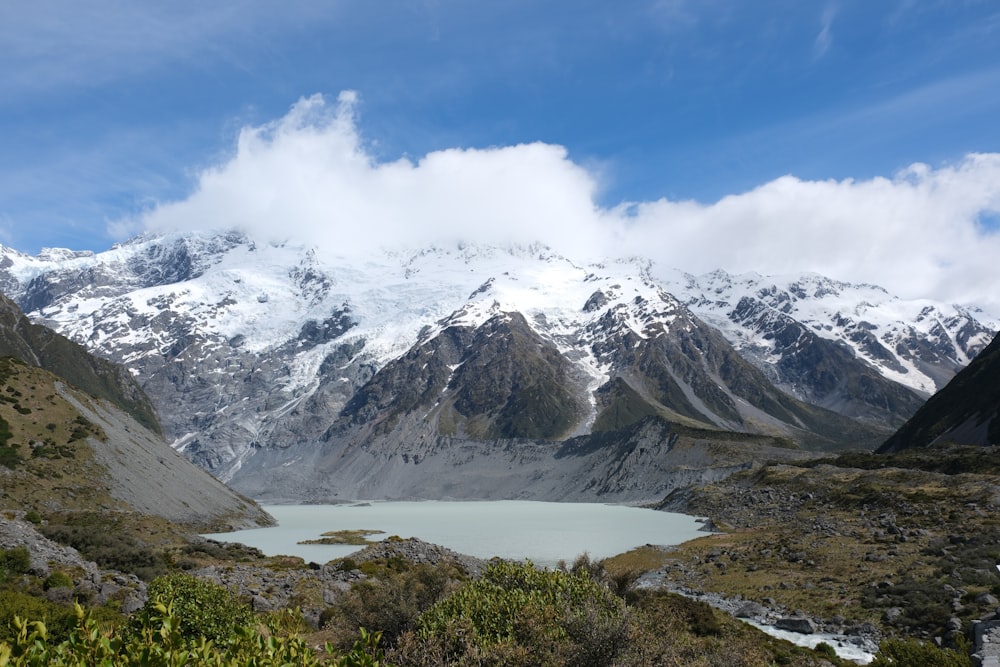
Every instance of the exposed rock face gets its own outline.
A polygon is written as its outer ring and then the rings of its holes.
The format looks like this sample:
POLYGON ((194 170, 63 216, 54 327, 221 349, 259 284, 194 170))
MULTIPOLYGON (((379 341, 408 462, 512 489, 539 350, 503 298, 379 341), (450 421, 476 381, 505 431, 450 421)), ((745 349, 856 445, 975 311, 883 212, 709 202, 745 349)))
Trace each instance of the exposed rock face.
MULTIPOLYGON (((243 490, 301 499, 384 487, 436 497, 450 493, 469 453, 490 459, 468 469, 472 477, 510 465, 507 452, 552 452, 570 438, 593 435, 609 446, 628 443, 632 426, 653 418, 695 430, 736 432, 815 449, 876 446, 913 411, 938 380, 952 374, 986 329, 967 312, 934 306, 925 312, 892 300, 881 290, 809 277, 780 286, 718 274, 697 278, 665 271, 637 259, 580 266, 539 246, 434 248, 353 258, 321 257, 310 249, 257 242, 239 233, 141 237, 99 255, 62 251, 31 258, 2 248, 0 280, 32 315, 107 358, 125 364, 154 401, 168 438, 186 457, 243 490), (373 482, 372 466, 388 479, 406 472, 421 479, 395 486, 373 482), (392 468, 397 461, 441 461, 433 479, 427 469, 392 468), (922 322, 899 323, 890 314, 911 309, 922 322), (839 305, 856 300, 853 309, 830 312, 831 293, 839 305)), ((491 493, 527 493, 528 487, 483 482, 491 493)))
MULTIPOLYGON (((912 391, 882 376, 874 367, 854 362, 856 352, 834 341, 821 337, 810 328, 757 299, 743 297, 729 316, 731 320, 772 342, 770 353, 779 358, 772 368, 781 386, 788 387, 793 394, 813 404, 833 410, 845 415, 887 425, 895 425, 922 405, 922 398, 912 391)), ((897 372, 904 369, 866 327, 855 328, 847 334, 867 355, 897 372)))
POLYGON ((676 292, 694 312, 720 329, 742 354, 760 366, 779 387, 802 399, 866 421, 897 427, 920 405, 910 393, 900 391, 900 384, 926 397, 938 390, 988 344, 1000 323, 978 311, 923 300, 903 301, 872 285, 853 285, 816 275, 776 277, 753 274, 735 275, 719 270, 702 276, 687 276, 676 292))
POLYGON ((137 426, 135 422, 109 404, 83 399, 66 387, 57 385, 56 390, 90 422, 98 426, 106 435, 105 439, 89 438, 88 442, 98 464, 106 472, 103 481, 110 495, 137 513, 162 517, 174 522, 200 526, 253 527, 273 523, 272 519, 252 501, 235 493, 204 470, 194 465, 168 446, 161 437, 137 426))
POLYGON ((517 439, 558 440, 575 431, 586 416, 586 403, 572 365, 555 347, 532 330, 519 313, 503 313, 493 317, 475 330, 459 326, 450 327, 385 366, 349 400, 333 427, 334 431, 347 431, 353 426, 369 426, 374 434, 389 434, 402 417, 419 409, 426 412, 434 432, 447 436, 484 440, 517 439))
POLYGON ((883 444, 879 451, 889 453, 913 447, 924 447, 937 443, 953 443, 971 445, 1000 445, 1000 335, 945 387, 927 401, 908 422, 883 444))

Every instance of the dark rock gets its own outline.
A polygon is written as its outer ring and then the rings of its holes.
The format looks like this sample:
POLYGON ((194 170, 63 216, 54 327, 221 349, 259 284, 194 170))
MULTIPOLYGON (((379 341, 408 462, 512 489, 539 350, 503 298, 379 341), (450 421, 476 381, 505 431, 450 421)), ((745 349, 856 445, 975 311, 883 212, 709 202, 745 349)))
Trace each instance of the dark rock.
POLYGON ((862 623, 850 626, 845 630, 845 634, 856 637, 871 637, 878 636, 878 630, 875 625, 869 622, 862 623))
POLYGON ((776 628, 802 634, 812 634, 816 632, 817 628, 816 623, 811 619, 807 617, 797 616, 791 617, 784 617, 777 620, 774 624, 776 628))
POLYGON ((767 613, 767 609, 762 605, 756 602, 750 601, 737 608, 733 615, 737 618, 742 618, 759 619, 764 617, 767 613))

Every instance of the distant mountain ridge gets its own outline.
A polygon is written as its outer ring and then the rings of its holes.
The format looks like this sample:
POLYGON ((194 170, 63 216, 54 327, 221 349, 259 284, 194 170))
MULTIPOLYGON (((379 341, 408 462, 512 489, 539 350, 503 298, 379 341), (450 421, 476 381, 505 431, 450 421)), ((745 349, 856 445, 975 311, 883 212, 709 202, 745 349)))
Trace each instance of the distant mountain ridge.
MULTIPOLYGON (((362 447, 383 463, 406 455, 410 467, 421 459, 418 444, 436 452, 447 443, 545 443, 592 437, 603 443, 648 418, 703 432, 737 432, 817 449, 874 448, 910 417, 928 395, 987 344, 997 324, 960 307, 895 299, 882 290, 807 275, 785 280, 718 273, 697 277, 658 267, 639 257, 583 266, 542 246, 424 248, 351 257, 324 256, 309 248, 262 242, 234 233, 142 236, 100 254, 49 250, 34 258, 0 248, 0 282, 30 314, 104 357, 127 365, 156 405, 170 441, 188 457, 243 490, 260 489, 275 467, 312 466, 311 477, 287 476, 290 496, 316 482, 317 495, 336 485, 342 470, 337 460, 362 447)), ((365 488, 357 469, 351 484, 365 488)))

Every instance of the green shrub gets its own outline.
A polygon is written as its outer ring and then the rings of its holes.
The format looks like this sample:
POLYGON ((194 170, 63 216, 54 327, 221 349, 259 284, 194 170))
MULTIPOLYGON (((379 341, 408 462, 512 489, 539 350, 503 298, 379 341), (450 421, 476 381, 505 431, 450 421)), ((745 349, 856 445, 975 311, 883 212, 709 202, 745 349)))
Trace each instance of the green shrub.
POLYGON ((17 468, 23 461, 23 459, 18 452, 16 445, 0 445, 0 465, 12 470, 17 468))
POLYGON ((403 570, 395 569, 381 569, 377 579, 369 579, 356 584, 321 614, 321 624, 333 631, 335 645, 341 648, 350 647, 361 627, 376 628, 382 633, 382 642, 391 647, 405 630, 414 628, 419 615, 430 607, 452 588, 460 573, 451 566, 418 564, 403 570))
POLYGON ((6 446, 13 435, 10 429, 10 424, 4 419, 0 416, 0 446, 6 446))
POLYGON ((61 641, 67 638, 76 623, 72 609, 17 590, 1 590, 0 595, 0 643, 13 641, 16 635, 12 625, 15 617, 28 618, 44 622, 48 630, 49 636, 56 641, 61 641))
POLYGON ((0 665, 63 667, 78 667, 82 665, 98 665, 110 667, 243 667, 250 665, 257 667, 388 667, 378 646, 379 633, 364 633, 349 653, 339 657, 321 658, 297 635, 282 635, 280 618, 262 633, 247 625, 235 628, 233 635, 225 645, 218 645, 199 637, 187 637, 181 630, 185 622, 169 605, 155 604, 131 633, 104 630, 79 604, 72 613, 76 624, 66 640, 57 640, 46 623, 15 618, 11 625, 12 633, 10 641, 0 644, 0 665))
POLYGON ((65 573, 60 571, 53 571, 46 579, 43 585, 44 590, 49 590, 55 588, 73 588, 73 581, 71 577, 65 573))
POLYGON ((825 642, 820 642, 813 648, 816 652, 826 657, 831 658, 838 658, 835 649, 829 644, 825 642))
POLYGON ((36 510, 32 509, 27 511, 24 516, 25 520, 36 525, 42 523, 42 517, 36 510))
POLYGON ((204 638, 219 644, 225 644, 233 639, 238 628, 255 624, 255 616, 249 604, 224 587, 185 573, 177 573, 155 578, 147 587, 148 601, 133 624, 133 629, 138 630, 157 616, 159 606, 166 606, 179 620, 178 632, 186 639, 204 638))
POLYGON ((874 659, 869 667, 972 667, 971 658, 963 646, 956 650, 944 649, 910 638, 903 639, 889 639, 882 642, 874 659))
POLYGON ((166 573, 168 569, 162 553, 156 552, 117 530, 109 530, 106 525, 87 516, 80 516, 69 519, 80 522, 75 524, 55 523, 51 517, 48 525, 40 526, 39 531, 51 540, 73 547, 86 558, 95 562, 103 569, 111 569, 134 574, 147 581, 166 573))
POLYGON ((12 577, 24 574, 28 572, 31 566, 30 553, 26 547, 16 547, 9 549, 0 549, 0 580, 6 580, 12 577))
POLYGON ((625 647, 628 634, 628 619, 623 601, 589 577, 585 570, 578 574, 557 570, 539 570, 530 563, 495 561, 486 567, 480 579, 467 583, 433 606, 418 619, 416 636, 419 640, 452 652, 503 653, 512 664, 520 660, 517 656, 527 654, 538 663, 594 665, 610 664, 625 647))

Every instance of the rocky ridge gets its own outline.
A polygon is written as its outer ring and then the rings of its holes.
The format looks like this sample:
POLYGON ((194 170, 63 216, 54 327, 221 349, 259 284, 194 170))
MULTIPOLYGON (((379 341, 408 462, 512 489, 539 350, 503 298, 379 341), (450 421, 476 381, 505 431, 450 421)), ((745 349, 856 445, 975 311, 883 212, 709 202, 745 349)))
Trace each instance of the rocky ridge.
POLYGON ((354 584, 369 578, 358 566, 369 561, 387 561, 396 557, 414 565, 436 565, 447 563, 455 566, 468 575, 476 576, 485 564, 480 559, 457 553, 449 549, 414 538, 390 538, 367 546, 345 558, 323 564, 311 563, 306 567, 275 568, 271 566, 246 564, 230 564, 203 568, 193 571, 195 575, 227 587, 252 602, 255 611, 269 611, 298 607, 309 624, 316 628, 321 626, 321 613, 354 584))

